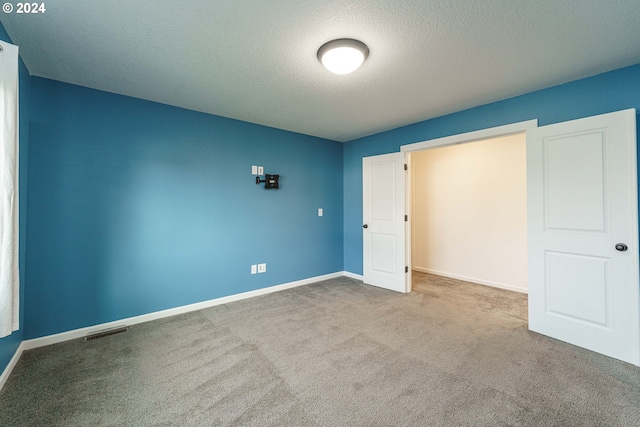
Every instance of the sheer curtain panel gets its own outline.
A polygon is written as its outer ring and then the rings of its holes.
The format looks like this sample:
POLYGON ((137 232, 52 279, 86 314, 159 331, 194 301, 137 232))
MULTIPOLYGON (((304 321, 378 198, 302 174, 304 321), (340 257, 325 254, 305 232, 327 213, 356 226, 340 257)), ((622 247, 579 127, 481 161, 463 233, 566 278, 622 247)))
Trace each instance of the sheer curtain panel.
POLYGON ((11 44, 0 41, 0 166, 1 170, 0 181, 0 338, 9 335, 19 328, 19 287, 18 246, 19 242, 18 223, 18 113, 18 47, 11 44))

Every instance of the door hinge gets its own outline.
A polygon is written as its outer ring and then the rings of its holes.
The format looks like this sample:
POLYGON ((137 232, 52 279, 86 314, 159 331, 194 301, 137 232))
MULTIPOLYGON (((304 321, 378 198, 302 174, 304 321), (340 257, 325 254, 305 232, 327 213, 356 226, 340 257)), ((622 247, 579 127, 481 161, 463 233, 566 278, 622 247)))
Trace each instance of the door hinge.
POLYGON ((408 270, 408 266, 405 266, 405 273, 408 273, 409 269, 408 270))
POLYGON ((408 220, 408 215, 404 215, 404 221, 407 222, 408 220))
POLYGON ((404 164, 404 170, 407 171, 408 169, 408 165, 406 164, 404 164))

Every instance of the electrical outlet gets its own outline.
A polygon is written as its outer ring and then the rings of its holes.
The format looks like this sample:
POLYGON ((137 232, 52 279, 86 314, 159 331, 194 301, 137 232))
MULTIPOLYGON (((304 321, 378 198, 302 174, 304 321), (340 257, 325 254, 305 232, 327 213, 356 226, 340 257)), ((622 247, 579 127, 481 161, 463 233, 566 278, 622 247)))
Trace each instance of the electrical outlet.
POLYGON ((251 265, 251 273, 252 275, 257 273, 257 265, 251 265))
POLYGON ((262 273, 266 272, 267 267, 265 262, 261 264, 258 264, 258 273, 262 273))
POLYGON ((252 175, 258 175, 258 167, 254 165, 252 167, 252 175))

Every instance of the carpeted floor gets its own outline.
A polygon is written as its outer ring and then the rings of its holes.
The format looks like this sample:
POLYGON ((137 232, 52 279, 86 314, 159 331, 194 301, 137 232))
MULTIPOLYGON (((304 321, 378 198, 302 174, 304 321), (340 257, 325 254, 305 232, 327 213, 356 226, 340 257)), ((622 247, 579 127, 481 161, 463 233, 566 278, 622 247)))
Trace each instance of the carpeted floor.
POLYGON ((640 426, 640 368, 527 331, 525 295, 415 272, 414 292, 404 295, 372 287, 345 277, 130 327, 129 332, 88 342, 76 340, 25 352, 0 394, 0 426, 247 426, 640 426))

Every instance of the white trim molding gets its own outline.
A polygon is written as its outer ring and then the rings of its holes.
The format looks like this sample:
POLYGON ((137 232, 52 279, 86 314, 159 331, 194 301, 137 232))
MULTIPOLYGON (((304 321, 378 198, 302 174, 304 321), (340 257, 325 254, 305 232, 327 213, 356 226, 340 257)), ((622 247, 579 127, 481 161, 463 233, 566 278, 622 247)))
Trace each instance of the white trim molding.
POLYGON ((344 277, 352 278, 353 279, 363 281, 363 275, 359 274, 351 273, 353 272, 344 271, 343 274, 344 277))
POLYGON ((525 121, 496 127, 483 129, 436 139, 430 140, 404 145, 400 147, 401 152, 411 152, 438 147, 470 142, 525 132, 530 129, 538 127, 538 119, 525 121))
POLYGON ((27 350, 48 345, 84 337, 89 334, 107 329, 133 325, 190 312, 212 307, 271 293, 306 285, 325 280, 341 277, 345 275, 343 271, 324 275, 255 290, 227 296, 192 304, 182 306, 132 317, 82 328, 24 341, 24 350, 27 350))
POLYGON ((342 277, 348 277, 362 281, 362 276, 345 271, 341 271, 292 282, 223 297, 169 309, 100 324, 24 341, 20 345, 9 363, 0 376, 0 392, 21 356, 23 351, 84 337, 89 334, 108 329, 133 325, 216 306, 284 290, 307 285, 326 280, 342 277))
POLYGON ((9 362, 9 363, 0 376, 0 391, 1 391, 20 358, 25 348, 23 341, 18 347, 14 355, 9 362))
POLYGON ((517 292, 527 294, 528 290, 525 288, 518 286, 504 283, 489 281, 473 277, 471 277, 455 274, 439 271, 421 267, 415 266, 414 265, 413 270, 420 272, 431 274, 463 281, 470 282, 474 284, 478 284, 517 292))

